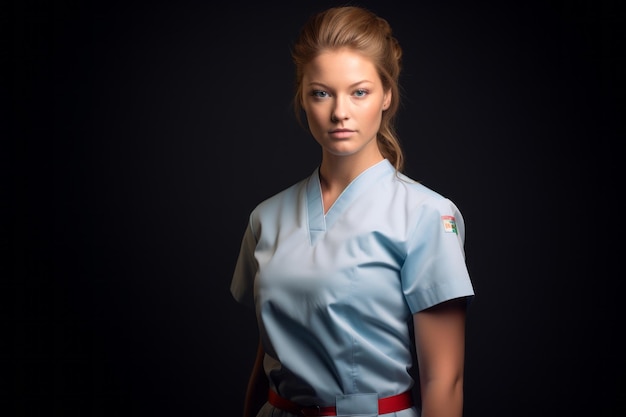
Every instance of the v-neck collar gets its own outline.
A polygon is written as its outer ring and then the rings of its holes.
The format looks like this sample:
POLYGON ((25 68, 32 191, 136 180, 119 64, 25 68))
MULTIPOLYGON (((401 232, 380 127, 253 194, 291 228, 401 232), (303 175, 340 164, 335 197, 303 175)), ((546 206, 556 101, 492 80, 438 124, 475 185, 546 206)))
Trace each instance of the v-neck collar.
POLYGON ((320 179, 319 176, 319 165, 309 178, 306 189, 309 233, 310 233, 311 244, 315 243, 323 233, 330 229, 337 220, 360 194, 381 177, 394 169, 393 165, 386 159, 385 159, 368 168, 351 181, 338 197, 325 215, 324 211, 320 179))

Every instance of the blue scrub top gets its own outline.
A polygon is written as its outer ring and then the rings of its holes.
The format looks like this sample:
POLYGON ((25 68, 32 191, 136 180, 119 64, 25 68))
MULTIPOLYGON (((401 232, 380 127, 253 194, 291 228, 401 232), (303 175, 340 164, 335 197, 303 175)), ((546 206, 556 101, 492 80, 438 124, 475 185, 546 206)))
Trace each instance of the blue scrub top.
POLYGON ((325 215, 323 209, 318 167, 310 176, 262 202, 252 212, 242 242, 231 285, 231 292, 236 300, 255 309, 265 355, 264 366, 271 387, 284 397, 303 405, 333 405, 338 395, 376 392, 381 398, 411 390, 412 343, 409 328, 413 314, 444 301, 460 297, 473 297, 474 292, 466 265, 463 245, 465 229, 462 215, 454 203, 434 191, 396 171, 391 163, 385 159, 365 171, 350 183, 325 215))

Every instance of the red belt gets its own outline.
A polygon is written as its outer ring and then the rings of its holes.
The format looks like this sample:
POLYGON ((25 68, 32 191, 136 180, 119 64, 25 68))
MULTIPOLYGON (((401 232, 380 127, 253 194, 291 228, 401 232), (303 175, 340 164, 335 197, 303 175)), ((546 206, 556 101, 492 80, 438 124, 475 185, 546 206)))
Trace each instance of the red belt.
MULTIPOLYGON (((294 402, 279 396, 276 392, 270 389, 268 399, 269 403, 275 407, 296 415, 309 416, 336 416, 336 406, 310 406, 304 407, 294 402)), ((393 396, 378 399, 378 414, 385 414, 400 411, 412 407, 413 403, 412 396, 410 390, 393 396)))

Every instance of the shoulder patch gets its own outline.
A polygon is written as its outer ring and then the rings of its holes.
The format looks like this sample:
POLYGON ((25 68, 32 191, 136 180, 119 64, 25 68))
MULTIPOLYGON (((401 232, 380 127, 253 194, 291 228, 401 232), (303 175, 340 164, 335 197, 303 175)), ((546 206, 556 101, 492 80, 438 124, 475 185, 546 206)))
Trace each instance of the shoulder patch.
POLYGON ((444 232, 449 233, 453 233, 458 234, 455 219, 453 216, 441 216, 442 224, 443 224, 444 232))

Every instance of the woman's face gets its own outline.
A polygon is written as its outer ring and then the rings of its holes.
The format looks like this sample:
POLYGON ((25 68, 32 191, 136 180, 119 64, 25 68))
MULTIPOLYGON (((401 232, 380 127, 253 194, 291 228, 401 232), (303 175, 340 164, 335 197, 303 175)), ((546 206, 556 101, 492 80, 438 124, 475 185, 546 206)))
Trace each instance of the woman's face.
POLYGON ((382 112, 390 105, 391 91, 384 91, 382 83, 372 62, 361 55, 349 49, 340 50, 324 52, 306 66, 303 76, 302 89, 302 105, 306 115, 309 128, 313 136, 326 152, 339 156, 352 155, 359 152, 379 152, 375 138, 381 122, 382 112))

